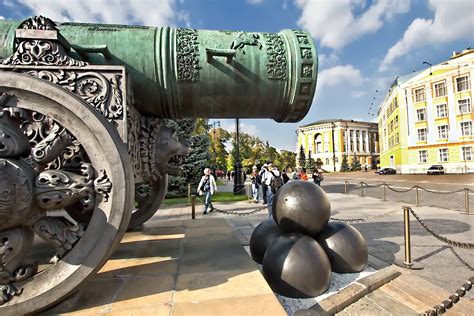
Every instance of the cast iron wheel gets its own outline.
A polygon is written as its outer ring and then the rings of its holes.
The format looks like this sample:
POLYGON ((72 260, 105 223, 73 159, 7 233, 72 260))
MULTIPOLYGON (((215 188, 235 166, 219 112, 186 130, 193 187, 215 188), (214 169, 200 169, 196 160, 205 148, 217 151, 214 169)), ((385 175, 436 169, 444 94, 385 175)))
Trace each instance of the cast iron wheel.
POLYGON ((40 113, 67 130, 81 145, 86 153, 92 167, 96 174, 100 173, 103 177, 95 176, 95 180, 107 180, 105 192, 94 185, 95 196, 91 221, 81 236, 59 261, 45 270, 28 279, 22 286, 23 292, 0 306, 0 315, 18 315, 34 313, 53 305, 70 294, 98 271, 108 259, 122 238, 128 226, 131 214, 134 190, 133 175, 126 148, 116 131, 94 108, 71 93, 51 83, 22 75, 8 72, 0 72, 0 93, 9 97, 3 106, 7 108, 18 108, 22 111, 40 113))

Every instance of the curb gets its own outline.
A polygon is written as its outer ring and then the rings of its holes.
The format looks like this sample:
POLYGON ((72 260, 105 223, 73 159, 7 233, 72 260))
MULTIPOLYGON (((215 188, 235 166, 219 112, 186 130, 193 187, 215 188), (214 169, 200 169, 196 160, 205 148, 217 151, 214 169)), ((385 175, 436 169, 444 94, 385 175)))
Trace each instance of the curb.
POLYGON ((388 266, 376 272, 353 283, 347 287, 341 290, 337 293, 323 300, 317 304, 305 310, 300 310, 294 313, 295 316, 315 316, 332 315, 341 311, 347 307, 378 288, 398 277, 402 273, 395 266, 388 266))

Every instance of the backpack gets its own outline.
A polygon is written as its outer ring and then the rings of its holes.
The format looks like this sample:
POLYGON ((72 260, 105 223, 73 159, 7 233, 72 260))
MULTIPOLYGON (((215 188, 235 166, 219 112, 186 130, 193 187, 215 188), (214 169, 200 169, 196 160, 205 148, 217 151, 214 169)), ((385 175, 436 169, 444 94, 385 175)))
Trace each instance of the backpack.
POLYGON ((204 192, 209 192, 210 190, 210 178, 209 178, 207 179, 203 182, 203 183, 201 187, 201 190, 204 192))
POLYGON ((261 175, 257 174, 256 177, 256 181, 257 185, 261 185, 262 183, 262 179, 261 175))
POLYGON ((284 183, 282 177, 280 176, 276 176, 271 170, 270 172, 273 176, 270 183, 271 191, 275 194, 280 187, 283 186, 284 183))

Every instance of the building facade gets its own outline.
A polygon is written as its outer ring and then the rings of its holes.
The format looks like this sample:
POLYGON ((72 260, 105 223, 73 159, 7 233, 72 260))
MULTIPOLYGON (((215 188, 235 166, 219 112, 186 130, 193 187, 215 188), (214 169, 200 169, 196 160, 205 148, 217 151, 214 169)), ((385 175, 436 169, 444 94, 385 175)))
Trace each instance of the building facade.
POLYGON ((455 54, 447 61, 430 67, 422 71, 398 78, 394 81, 387 95, 379 107, 378 116, 381 154, 380 159, 381 167, 393 167, 400 173, 425 173, 430 166, 436 164, 443 164, 446 173, 474 173, 474 154, 472 90, 474 74, 474 49, 469 49, 455 54))
POLYGON ((322 120, 306 125, 298 127, 297 132, 298 137, 296 153, 300 154, 300 147, 303 146, 306 157, 310 156, 317 162, 319 162, 319 168, 329 172, 340 171, 343 157, 347 155, 347 161, 351 165, 355 156, 363 167, 366 163, 369 168, 375 168, 379 157, 378 132, 377 123, 363 122, 358 121, 337 119, 338 120, 322 120))

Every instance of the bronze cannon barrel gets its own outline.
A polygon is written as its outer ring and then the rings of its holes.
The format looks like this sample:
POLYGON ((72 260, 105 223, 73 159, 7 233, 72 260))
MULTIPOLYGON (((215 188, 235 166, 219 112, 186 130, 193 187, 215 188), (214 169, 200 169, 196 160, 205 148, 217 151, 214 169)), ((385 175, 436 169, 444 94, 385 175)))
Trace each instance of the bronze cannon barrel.
MULTIPOLYGON (((298 30, 283 30, 277 33, 265 33, 203 30, 176 28, 76 23, 63 23, 58 25, 59 32, 71 45, 70 54, 91 64, 106 65, 124 65, 132 79, 135 106, 141 113, 164 118, 204 117, 211 118, 271 118, 279 122, 293 122, 301 120, 309 110, 315 91, 317 75, 317 51, 309 33, 298 30)), ((21 21, 0 20, 0 58, 5 59, 14 52, 15 32, 21 21)))

